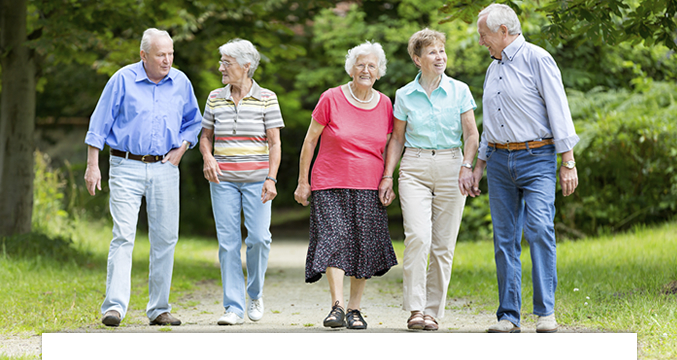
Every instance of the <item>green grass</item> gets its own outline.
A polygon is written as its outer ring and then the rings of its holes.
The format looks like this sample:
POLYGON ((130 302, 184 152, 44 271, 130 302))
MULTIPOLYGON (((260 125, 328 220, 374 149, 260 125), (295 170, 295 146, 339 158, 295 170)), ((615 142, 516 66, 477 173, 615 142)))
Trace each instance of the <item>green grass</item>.
MULTIPOLYGON (((559 322, 565 327, 587 331, 634 332, 638 334, 638 356, 642 359, 677 359, 677 295, 668 292, 670 282, 677 280, 677 223, 650 228, 638 228, 628 233, 572 242, 565 241, 558 244, 558 284, 556 309, 559 322)), ((69 259, 54 260, 47 256, 15 256, 0 252, 0 317, 7 326, 0 327, 0 334, 13 334, 53 332, 86 326, 98 326, 100 319, 99 309, 105 293, 106 260, 111 231, 106 223, 81 223, 75 223, 72 237, 80 256, 69 259)), ((471 310, 493 313, 497 306, 497 290, 492 242, 461 242, 456 248, 452 277, 448 295, 452 298, 463 298, 471 301, 471 310)), ((200 281, 219 281, 215 241, 210 239, 181 237, 176 249, 174 275, 170 300, 173 304, 183 295, 191 292, 200 281)), ((138 233, 133 260, 131 309, 144 310, 147 300, 148 253, 149 244, 146 236, 138 233)), ((531 278, 528 245, 523 247, 523 323, 533 328, 531 278)), ((403 242, 395 242, 396 251, 401 258, 403 242)), ((177 306, 200 306, 190 301, 177 306)), ((401 290, 401 282, 392 286, 401 290)))
MULTIPOLYGON (((645 359, 677 359, 677 294, 674 294, 677 277, 677 222, 652 228, 639 227, 625 234, 611 235, 579 241, 566 241, 558 244, 558 286, 556 294, 556 310, 558 322, 565 327, 608 332, 632 332, 638 334, 638 357, 645 359)), ((457 243, 454 259, 453 272, 448 294, 451 298, 464 298, 472 301, 476 310, 495 312, 498 305, 493 246, 491 242, 457 243)), ((535 327, 532 303, 531 263, 528 246, 524 245, 521 258, 523 263, 522 314, 523 322, 529 326, 535 327)), ((401 251, 401 242, 397 247, 401 251)))
MULTIPOLYGON (((78 260, 56 260, 42 256, 32 257, 7 255, 0 250, 0 297, 0 317, 7 326, 0 327, 1 334, 53 332, 90 325, 98 325, 100 320, 99 309, 105 295, 106 263, 108 248, 111 236, 111 228, 103 223, 80 223, 75 225, 78 235, 75 244, 79 251, 87 256, 80 256, 78 260)), ((170 302, 177 303, 177 299, 194 288, 196 283, 203 280, 221 280, 217 265, 215 241, 203 241, 182 237, 176 247, 174 272, 170 302)), ((145 234, 137 234, 133 256, 132 289, 130 309, 145 310, 148 297, 148 265, 149 242, 145 234)), ((179 305, 192 306, 188 303, 179 305)))

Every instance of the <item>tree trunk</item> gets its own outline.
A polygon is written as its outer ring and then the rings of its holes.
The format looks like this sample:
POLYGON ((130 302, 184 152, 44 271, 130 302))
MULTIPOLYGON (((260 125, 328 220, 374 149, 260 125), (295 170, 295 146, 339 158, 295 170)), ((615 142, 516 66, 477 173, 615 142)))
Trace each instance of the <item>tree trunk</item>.
POLYGON ((30 232, 33 200, 34 158, 35 101, 36 97, 35 81, 36 69, 32 51, 26 46, 27 38, 27 0, 0 0, 0 65, 2 69, 0 104, 0 236, 30 232))

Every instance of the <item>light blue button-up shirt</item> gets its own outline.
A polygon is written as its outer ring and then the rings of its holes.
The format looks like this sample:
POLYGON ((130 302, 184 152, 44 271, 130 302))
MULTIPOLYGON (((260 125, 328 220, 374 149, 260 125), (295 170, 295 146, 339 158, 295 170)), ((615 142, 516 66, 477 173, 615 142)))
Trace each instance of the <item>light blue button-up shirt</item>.
POLYGON ((405 147, 440 150, 459 147, 463 145, 461 139, 463 132, 461 121, 461 114, 476 108, 476 104, 467 85, 443 74, 439 86, 434 90, 429 98, 419 82, 420 72, 412 82, 397 90, 393 113, 396 119, 407 122, 405 133, 405 147))
POLYGON ((164 155, 172 149, 178 148, 185 139, 194 147, 197 142, 197 136, 201 128, 201 113, 191 83, 184 73, 176 69, 172 68, 167 76, 157 84, 151 81, 147 76, 142 61, 119 69, 109 80, 90 119, 89 129, 84 143, 102 150, 106 143, 113 149, 132 153, 138 155, 164 155))
POLYGON ((488 68, 484 84, 483 107, 483 131, 478 155, 479 159, 486 160, 487 143, 503 143, 524 142, 549 138, 554 138, 556 153, 570 151, 578 141, 561 78, 560 70, 551 55, 541 48, 525 41, 524 35, 520 35, 502 51, 502 60, 493 61, 488 68))

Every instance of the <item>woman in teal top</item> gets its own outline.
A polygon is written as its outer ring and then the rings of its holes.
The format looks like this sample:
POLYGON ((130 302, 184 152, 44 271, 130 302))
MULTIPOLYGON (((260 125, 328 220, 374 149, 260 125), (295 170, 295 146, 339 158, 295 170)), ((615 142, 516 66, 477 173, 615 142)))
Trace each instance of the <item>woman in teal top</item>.
POLYGON ((413 61, 420 71, 414 80, 397 91, 394 109, 395 124, 387 149, 385 169, 378 193, 384 204, 390 204, 394 199, 392 176, 404 147, 399 174, 399 189, 405 235, 405 247, 403 263, 403 274, 404 310, 412 312, 406 324, 409 329, 438 330, 437 318, 443 318, 447 291, 451 273, 454 250, 466 196, 476 196, 473 189, 472 164, 478 148, 479 136, 474 117, 475 103, 467 85, 445 75, 447 59, 445 51, 445 35, 436 31, 425 29, 413 34, 409 41, 408 50, 413 61))

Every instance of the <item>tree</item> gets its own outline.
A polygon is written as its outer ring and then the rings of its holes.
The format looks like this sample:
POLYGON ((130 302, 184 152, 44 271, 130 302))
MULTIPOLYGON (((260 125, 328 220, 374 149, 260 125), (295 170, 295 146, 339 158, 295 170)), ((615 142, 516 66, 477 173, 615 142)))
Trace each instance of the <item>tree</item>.
MULTIPOLYGON (((545 14, 550 23, 542 28, 543 39, 555 46, 575 38, 598 45, 602 44, 615 45, 625 42, 634 44, 643 43, 647 46, 661 44, 672 50, 677 50, 676 36, 677 26, 675 14, 677 14, 677 0, 643 0, 639 1, 623 0, 576 0, 562 1, 553 0, 537 2, 536 11, 545 14)), ((473 22, 480 10, 494 1, 488 0, 449 0, 439 11, 449 15, 442 21, 446 22, 460 19, 468 23, 473 22)), ((503 0, 496 2, 508 4, 520 15, 521 10, 515 1, 503 0)))
POLYGON ((3 88, 0 97, 0 200, 0 236, 16 233, 25 233, 30 231, 31 225, 33 178, 33 158, 34 142, 33 138, 35 111, 35 83, 36 67, 34 53, 26 44, 27 38, 27 0, 0 0, 0 65, 3 70, 1 79, 3 88))

